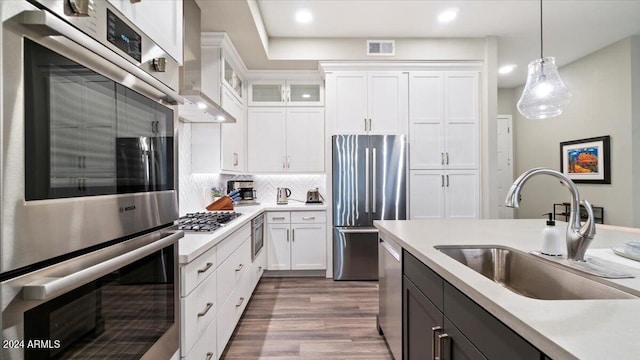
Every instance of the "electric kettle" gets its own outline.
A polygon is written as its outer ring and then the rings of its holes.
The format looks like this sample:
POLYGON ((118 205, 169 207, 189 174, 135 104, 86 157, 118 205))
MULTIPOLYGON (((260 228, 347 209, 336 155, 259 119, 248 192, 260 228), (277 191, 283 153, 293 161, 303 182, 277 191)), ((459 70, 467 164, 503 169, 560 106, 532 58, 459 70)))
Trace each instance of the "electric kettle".
POLYGON ((288 188, 277 188, 277 204, 280 205, 288 204, 288 199, 291 195, 291 190, 288 188))

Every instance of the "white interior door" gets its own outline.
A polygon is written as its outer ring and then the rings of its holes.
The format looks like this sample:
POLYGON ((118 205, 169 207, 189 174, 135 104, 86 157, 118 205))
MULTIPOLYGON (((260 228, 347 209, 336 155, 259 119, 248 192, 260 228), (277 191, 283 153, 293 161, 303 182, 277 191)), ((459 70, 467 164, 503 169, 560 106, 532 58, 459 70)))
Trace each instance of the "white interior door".
POLYGON ((498 115, 497 124, 497 164, 498 204, 497 202, 499 218, 506 219, 510 219, 514 217, 514 209, 505 206, 504 203, 507 193, 513 181, 513 146, 512 119, 512 115, 498 115))

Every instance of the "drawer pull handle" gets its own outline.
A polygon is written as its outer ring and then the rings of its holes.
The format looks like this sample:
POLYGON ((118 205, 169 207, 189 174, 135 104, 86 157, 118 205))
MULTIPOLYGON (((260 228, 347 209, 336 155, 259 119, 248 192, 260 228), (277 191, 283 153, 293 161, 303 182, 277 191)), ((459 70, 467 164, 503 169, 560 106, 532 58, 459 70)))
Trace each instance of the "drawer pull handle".
POLYGON ((213 304, 214 303, 207 303, 205 309, 201 312, 197 314, 198 317, 202 317, 206 315, 208 311, 212 308, 213 304))
POLYGON ((209 262, 208 262, 204 268, 200 269, 198 269, 197 273, 203 273, 209 270, 213 265, 213 263, 209 262))
POLYGON ((432 360, 436 360, 438 358, 436 357, 437 351, 437 342, 436 337, 437 333, 442 331, 443 330, 441 326, 435 326, 433 327, 432 328, 432 360))
POLYGON ((207 352, 205 360, 210 360, 212 359, 214 354, 211 352, 207 352))
POLYGON ((243 264, 239 264, 238 268, 235 269, 236 272, 238 272, 242 269, 244 265, 243 264))
POLYGON ((273 217, 272 220, 285 220, 285 217, 273 217))
POLYGON ((236 303, 236 307, 240 307, 243 303, 245 298, 243 297, 242 296, 239 300, 241 301, 237 304, 236 303))
POLYGON ((263 271, 262 270, 262 266, 259 266, 258 271, 259 272, 263 271))
POLYGON ((306 217, 301 218, 304 220, 315 220, 315 216, 308 216, 306 217))

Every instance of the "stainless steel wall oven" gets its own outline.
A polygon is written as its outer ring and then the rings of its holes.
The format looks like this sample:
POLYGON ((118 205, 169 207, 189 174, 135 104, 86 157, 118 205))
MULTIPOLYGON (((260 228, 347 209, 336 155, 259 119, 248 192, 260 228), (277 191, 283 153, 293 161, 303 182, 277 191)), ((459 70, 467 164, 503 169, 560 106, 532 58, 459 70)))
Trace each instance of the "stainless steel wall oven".
POLYGON ((0 358, 14 359, 85 358, 168 358, 178 350, 177 240, 183 235, 171 225, 178 218, 175 130, 179 64, 104 0, 25 0, 1 2, 2 32, 2 67, 1 178, 0 266, 2 347, 0 358))

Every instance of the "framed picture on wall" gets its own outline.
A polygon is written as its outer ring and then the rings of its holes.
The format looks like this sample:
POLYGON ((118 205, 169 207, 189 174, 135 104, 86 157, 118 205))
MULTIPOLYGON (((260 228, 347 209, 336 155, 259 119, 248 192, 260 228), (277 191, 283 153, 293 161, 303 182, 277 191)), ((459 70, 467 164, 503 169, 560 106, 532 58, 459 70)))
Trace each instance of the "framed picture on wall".
POLYGON ((560 157, 561 171, 576 183, 611 184, 610 167, 610 136, 603 136, 590 138, 563 142, 560 143, 560 157))

